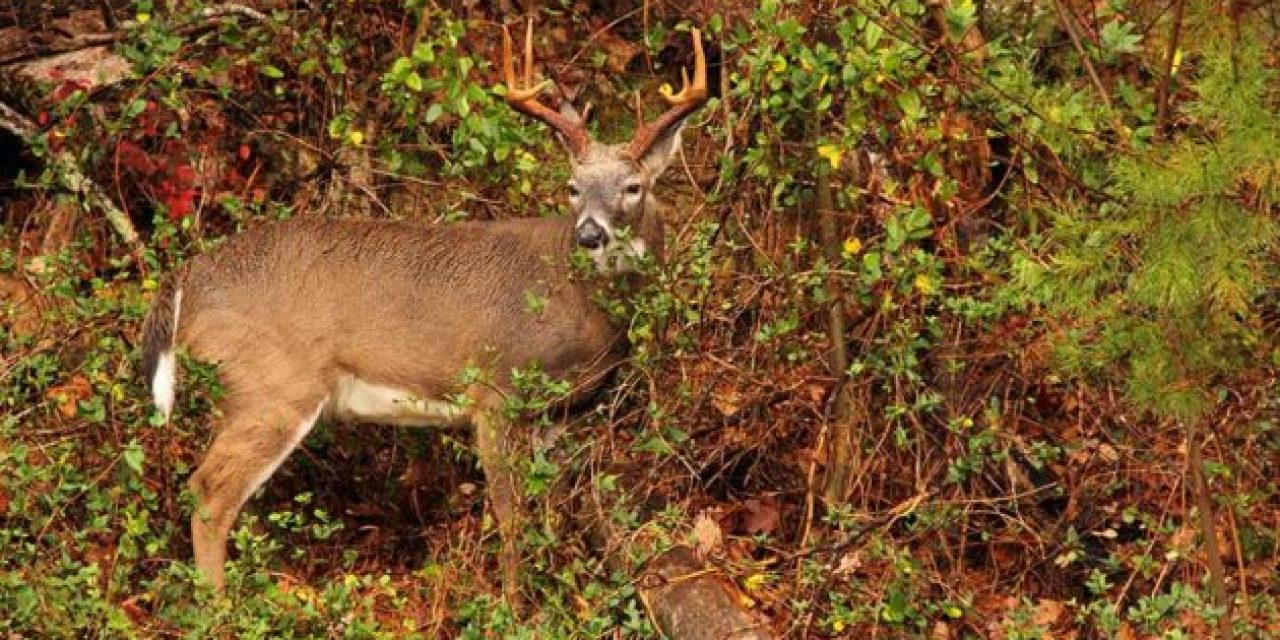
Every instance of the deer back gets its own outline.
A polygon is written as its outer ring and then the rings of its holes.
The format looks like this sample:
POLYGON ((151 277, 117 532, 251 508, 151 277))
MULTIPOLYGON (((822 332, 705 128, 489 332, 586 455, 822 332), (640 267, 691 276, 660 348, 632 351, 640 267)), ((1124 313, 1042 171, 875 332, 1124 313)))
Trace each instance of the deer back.
POLYGON ((344 375, 438 399, 457 390, 459 375, 470 366, 492 373, 499 388, 511 369, 536 364, 555 378, 597 380, 617 359, 623 337, 592 298, 595 284, 569 266, 574 234, 571 221, 541 219, 428 226, 404 221, 297 221, 267 226, 237 236, 218 249, 192 260, 181 279, 181 315, 176 338, 198 357, 220 363, 228 386, 261 388, 263 393, 291 396, 278 386, 313 385, 332 391, 344 375))

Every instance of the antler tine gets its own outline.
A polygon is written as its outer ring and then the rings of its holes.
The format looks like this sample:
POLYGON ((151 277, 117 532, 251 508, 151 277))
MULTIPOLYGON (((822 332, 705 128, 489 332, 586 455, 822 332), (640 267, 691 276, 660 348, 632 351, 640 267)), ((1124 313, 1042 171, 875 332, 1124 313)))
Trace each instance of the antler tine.
POLYGON ((660 89, 661 96, 672 106, 652 122, 643 125, 638 128, 628 149, 628 155, 637 160, 645 154, 661 134, 674 124, 682 120, 706 102, 708 96, 706 63, 700 30, 694 27, 691 31, 695 56, 693 79, 691 83, 687 68, 681 67, 682 83, 681 92, 673 94, 670 88, 665 86, 660 89))
POLYGON ((524 57, 524 83, 526 87, 532 85, 533 63, 533 21, 530 19, 526 21, 526 27, 524 57))
POLYGON ((533 28, 532 19, 527 22, 523 67, 523 86, 517 84, 512 39, 507 25, 503 25, 503 57, 502 64, 505 87, 505 100, 516 110, 543 121, 557 131, 573 155, 578 155, 585 151, 589 143, 589 137, 583 123, 567 117, 541 103, 537 97, 552 81, 548 79, 534 85, 533 80, 533 28))

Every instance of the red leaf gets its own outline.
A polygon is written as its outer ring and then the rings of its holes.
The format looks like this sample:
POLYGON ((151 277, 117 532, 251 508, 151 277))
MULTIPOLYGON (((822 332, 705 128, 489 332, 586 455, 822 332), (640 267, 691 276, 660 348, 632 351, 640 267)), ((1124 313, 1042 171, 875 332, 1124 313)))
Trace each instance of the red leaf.
POLYGON ((248 161, 251 155, 251 151, 250 147, 246 144, 241 144, 238 149, 238 156, 241 161, 248 161))
POLYGON ((762 498, 751 498, 744 501, 743 529, 748 535, 763 534, 770 534, 776 531, 780 523, 781 509, 780 502, 776 496, 769 495, 762 498))

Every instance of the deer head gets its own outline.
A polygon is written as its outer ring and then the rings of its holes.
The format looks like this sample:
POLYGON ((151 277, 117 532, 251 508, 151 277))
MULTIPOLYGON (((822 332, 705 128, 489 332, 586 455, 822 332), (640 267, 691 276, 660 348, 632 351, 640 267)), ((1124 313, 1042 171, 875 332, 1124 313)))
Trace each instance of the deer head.
POLYGON ((656 217, 657 202, 652 193, 656 181, 674 158, 680 147, 680 133, 689 115, 705 103, 708 97, 706 63, 699 29, 692 30, 695 59, 693 79, 682 68, 683 84, 680 93, 673 93, 665 86, 661 92, 670 107, 655 120, 640 125, 629 142, 618 144, 603 144, 594 140, 587 132, 584 119, 567 103, 558 111, 541 103, 537 97, 551 82, 533 83, 532 21, 526 27, 523 67, 523 83, 517 83, 511 35, 504 25, 503 68, 506 100, 514 109, 543 121, 551 127, 569 154, 572 165, 571 177, 568 183, 568 199, 575 221, 576 242, 602 270, 615 272, 628 269, 636 257, 660 251, 660 247, 647 247, 642 237, 656 235, 643 230, 659 223, 656 217))

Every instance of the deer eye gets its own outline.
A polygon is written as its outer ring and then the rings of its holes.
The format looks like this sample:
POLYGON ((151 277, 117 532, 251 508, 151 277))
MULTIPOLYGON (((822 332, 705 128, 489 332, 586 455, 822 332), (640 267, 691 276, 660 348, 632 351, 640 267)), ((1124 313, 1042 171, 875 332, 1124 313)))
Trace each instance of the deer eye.
POLYGON ((580 189, 574 184, 568 184, 569 192, 569 197, 574 199, 578 198, 581 194, 580 189))
POLYGON ((632 183, 625 185, 624 190, 625 195, 630 196, 637 196, 641 194, 642 190, 642 185, 639 183, 632 183))

